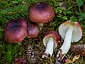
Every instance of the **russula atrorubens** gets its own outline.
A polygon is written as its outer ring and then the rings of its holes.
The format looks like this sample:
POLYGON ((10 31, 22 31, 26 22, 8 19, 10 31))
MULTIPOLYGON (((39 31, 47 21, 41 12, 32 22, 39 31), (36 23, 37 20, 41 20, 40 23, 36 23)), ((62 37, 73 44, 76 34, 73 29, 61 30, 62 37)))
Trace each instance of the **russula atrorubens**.
POLYGON ((36 38, 37 37, 40 30, 39 29, 38 25, 34 23, 28 22, 27 25, 28 23, 27 28, 27 34, 28 32, 27 38, 29 39, 36 38))
POLYGON ((59 33, 64 40, 64 42, 62 46, 60 48, 57 53, 57 57, 56 55, 57 59, 58 60, 62 60, 67 52, 69 51, 71 44, 71 42, 77 42, 82 38, 83 32, 81 27, 79 23, 80 22, 72 22, 69 20, 66 21, 59 26, 59 33))
POLYGON ((37 23, 39 23, 39 26, 42 27, 43 23, 46 23, 50 21, 55 17, 55 13, 53 9, 48 3, 44 2, 36 2, 38 3, 34 3, 29 9, 29 19, 34 22, 37 23))
POLYGON ((19 42, 23 40, 27 35, 27 23, 25 19, 22 19, 18 18, 20 19, 10 20, 6 25, 4 31, 4 37, 7 42, 12 43, 19 42))
POLYGON ((44 34, 43 43, 46 47, 46 49, 43 55, 42 54, 42 58, 49 58, 49 56, 52 56, 53 52, 53 48, 57 47, 57 46, 60 42, 60 38, 59 34, 55 31, 54 30, 50 30, 48 31, 44 34))

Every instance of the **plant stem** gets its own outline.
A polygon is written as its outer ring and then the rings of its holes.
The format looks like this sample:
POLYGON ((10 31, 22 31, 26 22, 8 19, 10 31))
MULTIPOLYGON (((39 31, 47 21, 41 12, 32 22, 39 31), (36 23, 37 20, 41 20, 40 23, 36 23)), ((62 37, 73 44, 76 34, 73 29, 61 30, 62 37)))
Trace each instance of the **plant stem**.
POLYGON ((79 12, 81 16, 81 10, 79 5, 78 8, 79 6, 79 12))

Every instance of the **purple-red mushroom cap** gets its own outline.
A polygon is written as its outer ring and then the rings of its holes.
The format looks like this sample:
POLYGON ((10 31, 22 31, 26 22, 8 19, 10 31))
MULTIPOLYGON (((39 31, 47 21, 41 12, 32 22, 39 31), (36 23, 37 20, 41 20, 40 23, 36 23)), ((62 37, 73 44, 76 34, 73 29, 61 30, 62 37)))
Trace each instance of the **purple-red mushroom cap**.
POLYGON ((52 37, 54 40, 54 49, 58 44, 59 46, 60 41, 60 37, 58 33, 57 32, 53 30, 50 30, 48 31, 44 34, 43 43, 46 47, 50 37, 52 37))
POLYGON ((4 31, 4 37, 7 42, 12 43, 19 42, 23 40, 27 35, 27 21, 26 20, 22 18, 22 20, 20 17, 19 19, 11 20, 6 24, 4 31))
POLYGON ((29 9, 29 19, 34 22, 37 23, 46 23, 50 21, 55 17, 55 13, 53 9, 48 3, 44 2, 36 2, 38 3, 34 3, 29 9))
POLYGON ((28 32, 27 38, 29 39, 36 38, 37 37, 40 30, 39 29, 38 25, 34 23, 28 22, 27 29, 27 34, 28 32))

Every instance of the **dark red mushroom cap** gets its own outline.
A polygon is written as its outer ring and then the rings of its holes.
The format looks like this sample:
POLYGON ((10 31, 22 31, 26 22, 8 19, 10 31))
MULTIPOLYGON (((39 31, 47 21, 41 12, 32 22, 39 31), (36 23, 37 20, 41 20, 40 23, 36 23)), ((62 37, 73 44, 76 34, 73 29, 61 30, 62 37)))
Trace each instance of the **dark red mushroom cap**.
POLYGON ((14 20, 10 20, 6 25, 4 31, 4 37, 7 42, 12 43, 18 42, 21 41, 26 37, 27 33, 27 23, 25 19, 16 19, 14 20))
POLYGON ((34 22, 37 23, 45 23, 51 21, 55 16, 54 10, 53 9, 50 5, 45 2, 39 2, 35 3, 30 7, 29 12, 29 19, 34 22))
POLYGON ((55 31, 53 30, 51 30, 47 31, 44 35, 43 42, 46 47, 48 41, 50 37, 53 37, 54 39, 54 49, 60 42, 60 38, 59 34, 55 31))
POLYGON ((36 38, 37 37, 40 30, 39 29, 38 25, 34 23, 28 22, 27 29, 28 29, 27 32, 28 33, 27 38, 32 39, 32 38, 36 38))

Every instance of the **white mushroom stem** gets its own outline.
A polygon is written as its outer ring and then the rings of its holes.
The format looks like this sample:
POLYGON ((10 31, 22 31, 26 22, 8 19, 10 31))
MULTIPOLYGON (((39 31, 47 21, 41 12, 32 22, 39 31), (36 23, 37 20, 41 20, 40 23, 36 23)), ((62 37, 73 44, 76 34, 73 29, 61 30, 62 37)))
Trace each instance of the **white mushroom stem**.
POLYGON ((44 23, 37 23, 40 29, 41 30, 42 30, 43 24, 44 23))
POLYGON ((65 36, 64 42, 61 48, 60 49, 62 50, 62 54, 64 54, 68 52, 70 48, 71 44, 72 37, 73 27, 72 27, 68 29, 65 36))
MULTIPOLYGON (((54 40, 53 37, 50 37, 48 42, 47 45, 45 52, 46 54, 50 54, 51 57, 53 53, 54 42, 52 41, 54 40)), ((46 56, 44 55, 41 57, 44 58, 46 56)))
POLYGON ((19 47, 20 46, 23 44, 20 42, 16 42, 14 43, 18 43, 19 47))
POLYGON ((51 37, 50 37, 48 42, 47 45, 45 52, 46 53, 51 55, 52 56, 54 43, 53 40, 55 40, 51 37))

